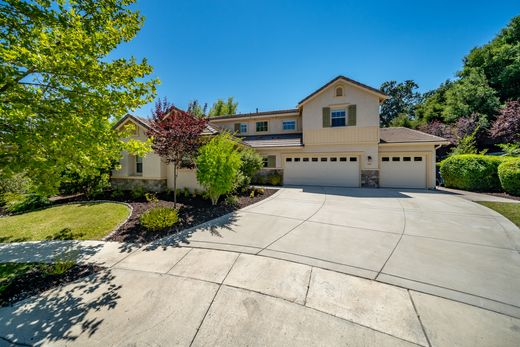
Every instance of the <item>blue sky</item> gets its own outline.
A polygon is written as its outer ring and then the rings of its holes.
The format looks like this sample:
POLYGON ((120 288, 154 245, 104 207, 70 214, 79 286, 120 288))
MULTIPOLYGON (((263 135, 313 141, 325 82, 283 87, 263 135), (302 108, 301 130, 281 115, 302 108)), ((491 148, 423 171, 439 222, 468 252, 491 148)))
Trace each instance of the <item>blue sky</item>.
MULTIPOLYGON (((516 15, 520 15, 520 1, 331 1, 325 0, 305 1, 197 1, 139 0, 135 6, 146 18, 144 26, 135 39, 118 47, 111 57, 127 56, 146 57, 154 69, 153 76, 159 77, 158 97, 167 97, 179 107, 185 108, 190 100, 196 99, 210 104, 218 98, 234 96, 242 113, 248 112, 292 108, 304 97, 334 77, 341 74, 377 88, 384 81, 414 79, 423 91, 432 90, 462 67, 462 57, 472 48, 487 42, 516 15)), ((150 115, 153 102, 133 113, 146 117, 150 115)))

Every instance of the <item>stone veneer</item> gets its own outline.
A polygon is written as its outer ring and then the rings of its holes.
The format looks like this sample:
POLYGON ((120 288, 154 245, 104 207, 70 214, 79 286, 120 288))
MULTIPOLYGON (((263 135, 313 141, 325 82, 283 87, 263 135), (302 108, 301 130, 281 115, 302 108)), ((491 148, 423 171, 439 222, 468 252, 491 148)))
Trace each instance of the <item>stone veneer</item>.
POLYGON ((116 189, 127 190, 132 190, 140 187, 145 191, 158 192, 162 192, 167 190, 167 179, 139 179, 117 178, 112 178, 111 181, 112 187, 116 189))
POLYGON ((379 170, 361 170, 361 187, 366 187, 375 188, 379 187, 379 170))

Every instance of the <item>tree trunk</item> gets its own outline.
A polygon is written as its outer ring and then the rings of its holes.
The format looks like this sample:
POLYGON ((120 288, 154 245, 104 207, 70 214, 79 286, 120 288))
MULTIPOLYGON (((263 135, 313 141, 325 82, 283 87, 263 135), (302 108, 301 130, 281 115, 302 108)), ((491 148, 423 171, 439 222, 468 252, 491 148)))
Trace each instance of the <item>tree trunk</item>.
POLYGON ((174 208, 176 208, 177 202, 177 161, 175 161, 174 164, 174 208))

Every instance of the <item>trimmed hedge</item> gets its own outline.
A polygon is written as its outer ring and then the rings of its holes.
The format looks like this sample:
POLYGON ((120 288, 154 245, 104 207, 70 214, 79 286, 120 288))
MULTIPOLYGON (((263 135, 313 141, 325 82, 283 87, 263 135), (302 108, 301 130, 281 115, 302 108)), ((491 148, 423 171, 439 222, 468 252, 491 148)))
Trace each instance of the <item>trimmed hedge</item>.
POLYGON ((501 191, 501 184, 498 175, 498 166, 509 158, 488 156, 474 154, 467 154, 465 155, 455 155, 448 158, 442 162, 440 171, 446 187, 472 191, 501 191))
POLYGON ((172 227, 179 219, 177 210, 171 208, 161 207, 154 207, 144 212, 140 217, 140 223, 147 229, 151 231, 158 231, 166 229, 172 227))
POLYGON ((498 174, 501 185, 504 191, 510 194, 515 195, 520 195, 520 159, 514 159, 503 162, 499 165, 498 170, 498 174))

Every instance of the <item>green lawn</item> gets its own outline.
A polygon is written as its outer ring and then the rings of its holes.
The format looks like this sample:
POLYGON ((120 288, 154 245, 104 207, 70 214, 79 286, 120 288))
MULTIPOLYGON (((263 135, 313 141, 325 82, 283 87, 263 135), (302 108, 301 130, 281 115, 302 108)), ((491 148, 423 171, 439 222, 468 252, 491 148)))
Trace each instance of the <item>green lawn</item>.
POLYGON ((478 202, 487 207, 492 209, 501 214, 510 220, 520 228, 520 204, 516 203, 492 202, 478 202))
POLYGON ((130 212, 129 208, 122 204, 105 202, 101 203, 79 203, 63 205, 49 208, 43 210, 25 213, 24 214, 0 218, 0 242, 14 242, 44 240, 64 240, 68 239, 87 240, 97 240, 102 238, 112 231, 116 226, 127 218, 130 212))

